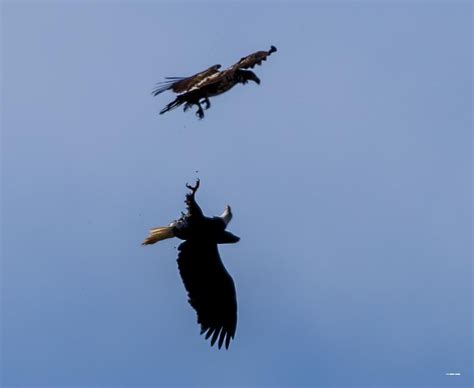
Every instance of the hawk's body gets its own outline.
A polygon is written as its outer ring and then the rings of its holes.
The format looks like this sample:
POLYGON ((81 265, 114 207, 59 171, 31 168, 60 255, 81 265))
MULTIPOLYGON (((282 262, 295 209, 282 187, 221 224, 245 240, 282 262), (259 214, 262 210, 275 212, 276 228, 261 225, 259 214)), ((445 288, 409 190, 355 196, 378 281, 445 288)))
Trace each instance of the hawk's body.
POLYGON ((189 77, 173 77, 162 83, 162 85, 155 89, 153 93, 155 96, 166 90, 171 90, 178 94, 177 98, 159 112, 162 114, 184 104, 184 111, 195 104, 198 108, 196 114, 199 118, 203 118, 205 114, 200 103, 205 102, 205 109, 210 108, 210 103, 209 98, 225 93, 239 83, 245 84, 250 80, 259 84, 260 80, 252 71, 244 69, 252 68, 256 65, 260 65, 270 55, 277 50, 273 45, 269 51, 259 51, 242 58, 235 64, 223 71, 219 71, 220 65, 215 65, 201 72, 189 77))

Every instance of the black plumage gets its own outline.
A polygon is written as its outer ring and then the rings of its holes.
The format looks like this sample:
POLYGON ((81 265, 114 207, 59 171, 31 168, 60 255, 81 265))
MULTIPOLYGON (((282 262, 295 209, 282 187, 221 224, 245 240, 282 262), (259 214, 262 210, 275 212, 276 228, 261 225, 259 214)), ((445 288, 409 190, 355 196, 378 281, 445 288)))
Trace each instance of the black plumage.
POLYGON ((205 217, 195 198, 195 194, 199 187, 199 179, 195 186, 186 185, 192 191, 186 195, 187 213, 166 227, 153 228, 143 243, 145 245, 152 244, 171 237, 177 237, 185 241, 179 245, 177 262, 179 271, 186 290, 188 294, 188 301, 197 313, 197 320, 201 327, 201 334, 205 334, 206 339, 211 339, 211 346, 217 342, 220 349, 224 343, 227 349, 235 334, 237 322, 237 302, 234 282, 224 266, 220 257, 218 249, 218 244, 238 242, 240 238, 225 230, 232 217, 231 209, 228 205, 220 217, 205 217))
POLYGON ((205 334, 206 339, 211 337, 212 346, 219 337, 218 345, 220 349, 225 340, 225 348, 229 347, 230 340, 234 338, 237 321, 237 303, 234 282, 222 263, 215 241, 210 241, 206 239, 196 239, 183 242, 179 247, 178 263, 179 271, 188 294, 190 304, 196 310, 198 322, 201 326, 201 334, 205 334))

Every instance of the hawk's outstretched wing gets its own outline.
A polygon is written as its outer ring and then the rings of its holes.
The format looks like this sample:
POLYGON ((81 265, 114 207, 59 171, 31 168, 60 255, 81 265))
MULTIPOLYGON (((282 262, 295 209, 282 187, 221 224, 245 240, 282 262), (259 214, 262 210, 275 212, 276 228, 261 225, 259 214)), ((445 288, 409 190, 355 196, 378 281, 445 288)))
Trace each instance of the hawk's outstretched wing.
POLYGON ((190 90, 200 82, 207 77, 211 75, 219 72, 221 65, 217 64, 217 65, 212 66, 205 70, 188 77, 166 77, 166 81, 160 82, 158 87, 151 92, 155 96, 167 90, 171 90, 177 94, 186 92, 190 90))
POLYGON ((179 247, 178 264, 179 271, 188 294, 190 304, 196 310, 198 322, 201 326, 201 334, 206 333, 206 339, 211 338, 211 347, 218 340, 219 350, 223 343, 228 347, 235 334, 237 321, 237 304, 235 286, 232 278, 224 267, 218 252, 217 244, 213 241, 198 239, 184 241, 179 247))
POLYGON ((271 55, 272 53, 277 51, 276 46, 271 46, 270 51, 259 51, 242 58, 235 64, 232 67, 236 69, 245 69, 252 68, 256 65, 261 65, 262 61, 266 61, 267 57, 271 55))

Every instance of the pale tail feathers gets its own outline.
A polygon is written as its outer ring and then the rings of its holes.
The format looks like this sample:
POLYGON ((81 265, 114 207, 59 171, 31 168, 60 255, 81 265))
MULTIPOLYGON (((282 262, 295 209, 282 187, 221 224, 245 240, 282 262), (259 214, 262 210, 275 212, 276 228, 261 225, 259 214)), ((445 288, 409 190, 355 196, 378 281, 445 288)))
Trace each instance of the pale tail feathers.
POLYGON ((154 244, 157 242, 167 239, 175 237, 174 235, 173 228, 172 226, 168 226, 166 227, 160 227, 154 228, 149 230, 149 236, 143 241, 142 245, 147 245, 154 244))

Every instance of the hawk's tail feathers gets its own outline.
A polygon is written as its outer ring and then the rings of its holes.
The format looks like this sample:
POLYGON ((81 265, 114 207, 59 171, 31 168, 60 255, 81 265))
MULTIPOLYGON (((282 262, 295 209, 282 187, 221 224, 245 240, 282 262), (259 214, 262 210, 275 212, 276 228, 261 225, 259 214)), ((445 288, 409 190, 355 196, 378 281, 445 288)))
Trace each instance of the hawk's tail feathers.
POLYGON ((180 106, 184 101, 178 97, 176 99, 164 107, 160 112, 160 114, 163 114, 176 108, 180 106))
POLYGON ((150 229, 149 234, 149 236, 143 241, 142 245, 147 245, 154 244, 157 242, 167 239, 175 237, 172 226, 168 226, 166 227, 159 227, 150 229))

